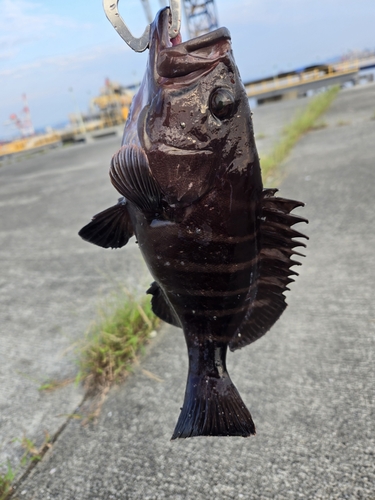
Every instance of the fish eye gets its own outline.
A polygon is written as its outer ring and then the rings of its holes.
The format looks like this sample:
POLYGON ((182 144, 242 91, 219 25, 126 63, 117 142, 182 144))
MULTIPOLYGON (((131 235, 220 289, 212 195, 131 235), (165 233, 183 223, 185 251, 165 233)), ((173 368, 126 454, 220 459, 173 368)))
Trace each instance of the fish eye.
POLYGON ((235 106, 235 102, 234 95, 227 89, 224 88, 214 89, 210 97, 209 107, 212 114, 220 120, 226 119, 232 116, 235 106))

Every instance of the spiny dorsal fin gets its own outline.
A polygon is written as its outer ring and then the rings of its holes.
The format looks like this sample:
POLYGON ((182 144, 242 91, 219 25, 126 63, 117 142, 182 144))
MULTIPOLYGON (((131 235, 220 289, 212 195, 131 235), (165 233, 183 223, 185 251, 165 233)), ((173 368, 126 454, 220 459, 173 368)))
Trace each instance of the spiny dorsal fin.
POLYGON ((161 191, 156 181, 153 177, 150 169, 147 157, 143 149, 135 145, 125 145, 112 158, 110 169, 110 179, 115 188, 128 200, 138 207, 143 212, 159 212, 161 204, 161 191))
POLYGON ((290 227, 297 223, 309 221, 301 217, 289 214, 293 209, 305 205, 297 201, 274 197, 277 190, 265 189, 261 202, 260 243, 259 260, 259 272, 257 282, 257 291, 255 299, 251 304, 243 322, 238 329, 229 345, 231 350, 235 350, 251 343, 263 336, 275 323, 287 306, 284 294, 290 283, 294 281, 290 276, 298 276, 297 272, 290 270, 292 266, 302 264, 290 258, 294 255, 304 255, 294 250, 297 246, 307 246, 303 243, 292 238, 309 238, 290 227))
POLYGON ((153 282, 149 288, 146 293, 152 295, 151 303, 153 312, 157 316, 162 320, 174 326, 181 327, 181 325, 177 317, 169 304, 157 282, 153 282))
POLYGON ((120 198, 118 204, 103 211, 93 217, 92 221, 81 229, 78 234, 86 241, 105 248, 120 248, 125 246, 134 233, 127 209, 127 203, 125 198, 120 198))

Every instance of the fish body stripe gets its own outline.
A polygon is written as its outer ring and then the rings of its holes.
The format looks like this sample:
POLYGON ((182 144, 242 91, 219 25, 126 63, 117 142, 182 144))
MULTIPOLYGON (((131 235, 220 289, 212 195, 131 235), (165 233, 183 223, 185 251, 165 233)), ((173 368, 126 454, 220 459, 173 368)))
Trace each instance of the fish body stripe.
POLYGON ((204 261, 200 263, 196 262, 187 261, 180 259, 169 259, 164 263, 164 267, 172 269, 177 272, 196 273, 203 273, 220 274, 229 273, 231 274, 246 270, 254 266, 258 263, 259 257, 257 256, 251 260, 238 263, 224 263, 220 264, 216 263, 212 264, 204 261))
POLYGON ((216 266, 218 267, 226 264, 241 265, 249 261, 257 256, 259 252, 256 244, 249 244, 249 241, 244 241, 240 243, 232 243, 228 242, 224 243, 211 242, 194 246, 189 241, 182 245, 178 253, 173 246, 163 253, 163 258, 171 263, 172 259, 176 264, 177 269, 182 261, 184 265, 191 264, 191 270, 194 270, 194 266, 216 266))
POLYGON ((219 292, 235 292, 240 289, 249 288, 254 279, 253 276, 256 274, 258 266, 257 262, 244 268, 240 269, 233 269, 225 271, 212 272, 208 271, 202 265, 201 272, 197 271, 193 272, 185 268, 183 270, 175 269, 171 265, 165 266, 153 267, 153 273, 157 282, 167 289, 174 290, 182 288, 186 294, 194 293, 204 290, 215 290, 219 292))
POLYGON ((198 228, 199 229, 191 229, 187 228, 182 233, 180 228, 176 228, 179 230, 178 235, 180 239, 185 239, 192 242, 197 245, 202 244, 204 245, 208 243, 223 244, 221 245, 234 244, 249 243, 254 241, 258 235, 258 231, 254 229, 247 234, 242 236, 232 236, 225 234, 217 234, 211 233, 207 234, 207 232, 198 228))
POLYGON ((246 294, 256 285, 254 283, 249 287, 241 288, 237 290, 213 290, 212 288, 206 289, 190 289, 187 295, 183 295, 187 293, 186 288, 178 287, 173 288, 173 290, 168 290, 166 287, 166 292, 173 294, 177 296, 189 297, 193 297, 198 299, 203 297, 208 298, 208 297, 212 298, 216 300, 227 297, 246 294))
POLYGON ((220 307, 222 310, 229 311, 229 310, 236 311, 246 300, 252 288, 248 287, 244 292, 240 293, 236 292, 229 295, 218 297, 199 295, 193 295, 186 291, 183 294, 175 293, 168 294, 169 299, 173 304, 177 313, 181 312, 185 312, 188 310, 193 310, 197 312, 208 311, 213 311, 213 315, 220 316, 220 313, 216 314, 220 307))
POLYGON ((245 313, 249 309, 250 303, 245 301, 241 306, 231 309, 227 308, 213 309, 192 309, 189 303, 189 307, 186 307, 186 309, 182 309, 175 307, 177 313, 182 314, 186 313, 195 315, 200 316, 208 317, 215 320, 217 318, 228 316, 232 316, 236 315, 240 313, 245 313))
MULTIPOLYGON (((259 234, 259 229, 260 220, 255 218, 250 219, 239 228, 234 226, 239 217, 244 218, 243 212, 239 211, 236 216, 232 213, 229 218, 227 213, 220 214, 223 218, 225 214, 227 220, 225 225, 218 225, 216 220, 211 222, 209 219, 198 216, 196 221, 182 224, 171 219, 155 218, 149 221, 151 230, 157 233, 164 228, 173 240, 180 242, 184 240, 190 241, 195 245, 207 243, 236 244, 246 242, 252 242, 259 234)), ((149 237, 152 237, 152 233, 150 233, 149 237)))

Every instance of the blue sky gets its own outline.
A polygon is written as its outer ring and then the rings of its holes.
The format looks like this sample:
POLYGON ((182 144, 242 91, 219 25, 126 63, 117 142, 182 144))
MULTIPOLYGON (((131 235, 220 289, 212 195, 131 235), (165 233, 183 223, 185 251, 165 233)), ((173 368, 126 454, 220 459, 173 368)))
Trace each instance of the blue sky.
MULTIPOLYGON (((106 18, 100 0, 0 0, 0 139, 16 135, 15 129, 4 125, 11 113, 19 114, 22 108, 21 95, 27 94, 33 121, 36 127, 56 124, 67 119, 69 113, 74 112, 75 105, 69 88, 73 88, 78 107, 85 112, 88 108, 89 100, 97 94, 106 77, 125 84, 130 84, 140 80, 144 72, 146 54, 137 54, 130 50, 117 34, 106 18)), ((231 32, 235 57, 244 80, 255 78, 326 60, 352 50, 375 49, 375 1, 369 0, 216 0, 219 24, 228 27, 231 32)), ((118 8, 135 35, 140 35, 147 23, 140 0, 120 0, 118 8)), ((160 6, 159 0, 149 0, 155 14, 160 6)))

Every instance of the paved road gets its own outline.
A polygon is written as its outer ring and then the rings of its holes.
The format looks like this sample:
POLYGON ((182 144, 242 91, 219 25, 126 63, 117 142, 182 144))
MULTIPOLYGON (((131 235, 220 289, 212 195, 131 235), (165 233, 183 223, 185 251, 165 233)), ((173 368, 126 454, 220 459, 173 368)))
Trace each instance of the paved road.
MULTIPOLYGON (((235 438, 200 438, 169 442, 183 400, 187 362, 183 337, 177 329, 167 327, 150 347, 147 356, 126 383, 110 393, 97 424, 85 427, 72 420, 44 459, 21 485, 15 498, 74 500, 98 499, 238 499, 372 499, 375 495, 375 464, 374 341, 375 312, 372 297, 372 285, 375 280, 375 268, 373 220, 375 137, 374 105, 375 85, 343 91, 325 118, 329 127, 306 135, 297 146, 285 166, 287 175, 281 187, 281 195, 308 202, 302 214, 311 220, 306 229, 310 237, 307 256, 288 299, 289 307, 281 319, 267 335, 252 346, 229 356, 229 372, 251 410, 257 426, 257 436, 249 439, 235 438), (150 377, 149 371, 162 380, 150 377)), ((82 174, 77 191, 82 191, 88 179, 82 174)), ((84 201, 95 211, 97 205, 87 196, 84 201)))

